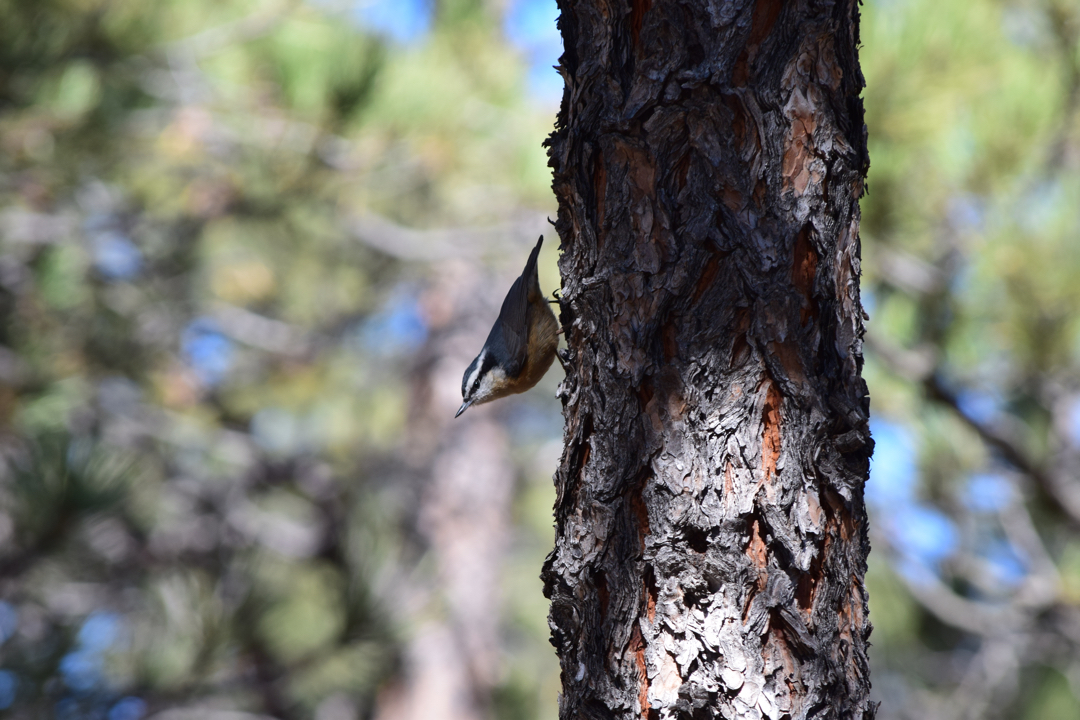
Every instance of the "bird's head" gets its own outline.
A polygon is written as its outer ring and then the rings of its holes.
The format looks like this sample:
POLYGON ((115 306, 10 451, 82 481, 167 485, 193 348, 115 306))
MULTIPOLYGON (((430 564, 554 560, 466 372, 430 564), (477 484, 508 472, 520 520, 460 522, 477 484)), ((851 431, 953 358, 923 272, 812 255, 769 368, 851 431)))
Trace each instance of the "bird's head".
POLYGON ((467 368, 464 374, 462 384, 462 392, 463 402, 455 416, 460 416, 465 410, 474 405, 479 405, 506 395, 510 383, 505 371, 496 363, 493 355, 486 346, 467 368))

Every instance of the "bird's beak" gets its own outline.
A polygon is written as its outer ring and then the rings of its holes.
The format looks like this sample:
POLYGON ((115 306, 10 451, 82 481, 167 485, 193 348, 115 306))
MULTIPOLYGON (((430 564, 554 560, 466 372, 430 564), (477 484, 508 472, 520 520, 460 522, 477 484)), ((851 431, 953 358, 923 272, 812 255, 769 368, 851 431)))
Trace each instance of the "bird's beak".
POLYGON ((455 418, 459 417, 473 402, 471 399, 464 401, 455 415, 455 418))

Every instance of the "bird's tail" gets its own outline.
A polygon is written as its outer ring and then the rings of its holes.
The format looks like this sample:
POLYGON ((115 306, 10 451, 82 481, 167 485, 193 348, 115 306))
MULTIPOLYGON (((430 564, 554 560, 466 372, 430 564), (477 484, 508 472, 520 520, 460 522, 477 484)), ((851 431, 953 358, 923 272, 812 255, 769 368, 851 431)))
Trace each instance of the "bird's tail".
POLYGON ((543 236, 541 235, 535 247, 531 252, 522 275, 523 280, 527 283, 527 287, 530 295, 538 295, 542 297, 542 293, 539 286, 537 264, 538 257, 543 241, 543 236))

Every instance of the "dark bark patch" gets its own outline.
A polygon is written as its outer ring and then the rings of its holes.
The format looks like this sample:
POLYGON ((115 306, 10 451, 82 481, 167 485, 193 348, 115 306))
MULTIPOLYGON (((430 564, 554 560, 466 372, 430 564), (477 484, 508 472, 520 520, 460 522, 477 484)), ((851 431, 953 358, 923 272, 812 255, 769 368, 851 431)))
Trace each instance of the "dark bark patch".
POLYGON ((638 532, 640 548, 642 554, 644 553, 646 537, 650 534, 650 525, 647 506, 643 496, 643 491, 649 479, 649 475, 646 470, 630 493, 630 507, 634 515, 638 532))
POLYGON ((601 625, 607 619, 610 596, 610 592, 608 586, 606 575, 603 571, 598 571, 595 576, 595 580, 600 607, 600 619, 601 625))
POLYGON ((777 20, 784 4, 784 0, 758 0, 754 9, 750 34, 746 45, 754 47, 759 46, 771 31, 777 20))
POLYGON ((770 631, 774 628, 779 631, 773 638, 783 638, 785 645, 795 651, 801 659, 808 659, 814 656, 814 641, 801 617, 788 607, 781 607, 770 610, 770 631))
POLYGON ((648 12, 652 5, 652 0, 633 0, 630 17, 630 26, 633 43, 636 49, 639 42, 640 33, 643 25, 644 15, 648 12))
POLYGON ((678 330, 675 324, 669 323, 664 326, 662 332, 662 343, 664 358, 667 361, 679 356, 680 352, 680 347, 678 341, 678 330))
POLYGON ((792 274, 792 283, 795 288, 803 297, 803 301, 800 316, 800 324, 805 325, 808 320, 816 320, 818 316, 818 305, 813 295, 814 285, 818 262, 818 256, 810 239, 812 228, 809 223, 804 225, 795 241, 792 274))
POLYGON ((750 348, 746 332, 739 334, 734 338, 730 364, 730 368, 733 369, 742 365, 746 362, 749 356, 750 348))
POLYGON ((747 48, 744 48, 738 57, 734 65, 731 78, 731 85, 738 88, 745 87, 749 78, 749 64, 750 54, 747 48))
POLYGON ((799 608, 809 616, 812 610, 815 595, 822 572, 822 553, 818 552, 811 561, 808 571, 800 574, 796 584, 795 595, 799 608))
MULTIPOLYGON (((686 417, 687 401, 684 395, 684 387, 680 373, 672 367, 668 366, 662 369, 659 376, 661 392, 666 401, 664 408, 666 415, 664 419, 667 424, 681 424, 686 417)), ((681 443, 672 447, 672 451, 681 451, 681 443)))
POLYGON ((768 193, 768 180, 764 177, 759 177, 754 187, 752 198, 755 206, 759 211, 764 210, 766 198, 768 193))
POLYGON ((733 95, 727 95, 722 98, 724 103, 731 113, 731 131, 737 146, 741 148, 745 145, 747 134, 747 122, 746 113, 742 103, 738 98, 733 95))
POLYGON ((723 253, 713 252, 709 258, 695 286, 691 300, 691 304, 696 304, 704 293, 713 283, 720 269, 720 262, 723 257, 726 257, 727 253, 723 253))
POLYGON ((749 358, 751 350, 747 333, 750 326, 751 315, 747 308, 737 308, 734 314, 734 327, 732 331, 733 339, 731 355, 729 366, 732 369, 742 366, 749 358))
MULTIPOLYGON (((720 199, 731 212, 736 213, 741 210, 745 203, 743 195, 732 185, 724 185, 720 192, 720 199)), ((727 226, 722 214, 718 216, 718 226, 723 227, 727 226)))
MULTIPOLYGON (((861 630, 865 625, 863 617, 863 601, 854 599, 850 594, 845 597, 845 601, 840 609, 838 620, 839 641, 842 652, 846 655, 853 642, 854 632, 861 630)), ((854 583, 858 578, 852 578, 854 583)))
POLYGON ((846 542, 850 540, 856 536, 856 525, 855 520, 847 508, 843 497, 833 490, 826 488, 825 497, 828 505, 824 508, 827 519, 826 524, 827 532, 832 535, 839 531, 840 538, 846 542))
POLYGON ((767 487, 776 473, 777 462, 780 456, 781 442, 780 423, 781 425, 780 407, 782 398, 776 384, 769 378, 765 402, 762 414, 762 455, 763 481, 767 487))
POLYGON ((575 472, 573 476, 579 478, 583 478, 585 469, 591 454, 591 445, 589 439, 593 432, 593 422, 591 416, 586 416, 581 434, 578 441, 579 454, 575 472))
POLYGON ((607 181, 606 169, 602 152, 598 149, 595 154, 593 180, 596 197, 596 242, 598 251, 603 247, 604 231, 606 221, 605 214, 605 201, 607 181))
POLYGON ((677 189, 681 191, 686 187, 691 163, 691 155, 688 151, 679 160, 675 167, 674 174, 677 189))
POLYGON ((709 543, 709 537, 708 532, 693 526, 688 526, 683 529, 683 535, 691 549, 698 553, 703 554, 708 551, 709 543))
POLYGON ((650 378, 644 377, 638 387, 638 395, 640 403, 642 409, 645 410, 654 396, 654 389, 650 378))
POLYGON ((790 667, 792 671, 796 666, 794 654, 785 637, 785 629, 783 621, 778 612, 774 610, 770 612, 768 628, 762 647, 762 655, 766 662, 766 667, 780 667, 787 671, 790 667))
POLYGON ((799 353, 799 347, 794 342, 769 342, 768 347, 770 352, 781 364, 789 381, 797 385, 805 384, 806 379, 799 353))

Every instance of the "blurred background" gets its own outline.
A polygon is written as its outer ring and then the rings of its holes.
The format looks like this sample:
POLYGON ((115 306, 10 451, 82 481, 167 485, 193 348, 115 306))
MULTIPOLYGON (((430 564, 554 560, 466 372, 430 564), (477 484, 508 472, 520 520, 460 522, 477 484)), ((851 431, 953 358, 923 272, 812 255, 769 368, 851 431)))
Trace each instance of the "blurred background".
MULTIPOLYGON (((559 680, 538 573, 552 539, 552 476, 561 446, 557 371, 526 395, 453 418, 461 379, 538 234, 546 233, 540 284, 557 288, 555 212, 544 148, 561 93, 555 0, 0 0, 0 714, 14 718, 244 718, 554 720, 559 680)), ((874 687, 882 718, 1080 718, 1080 4, 1074 0, 867 0, 863 8, 862 51, 872 166, 863 210, 864 302, 870 316, 867 361, 877 447, 868 492, 874 549, 870 565, 874 687)))

